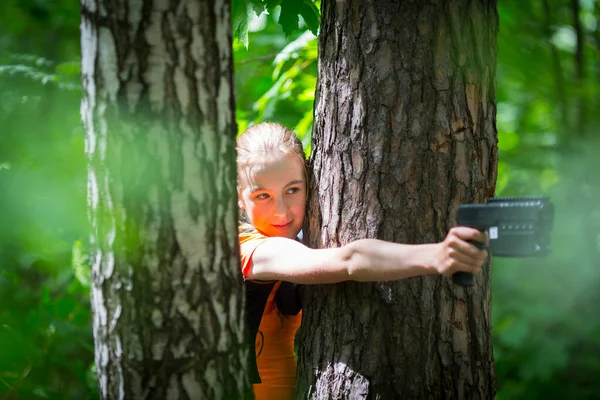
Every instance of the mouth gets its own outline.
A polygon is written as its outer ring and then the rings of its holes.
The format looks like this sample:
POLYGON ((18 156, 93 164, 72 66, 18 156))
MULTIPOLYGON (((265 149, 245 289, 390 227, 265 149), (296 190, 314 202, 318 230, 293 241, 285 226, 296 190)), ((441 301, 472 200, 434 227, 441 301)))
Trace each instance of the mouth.
POLYGON ((283 229, 287 228, 291 226, 292 222, 290 220, 290 222, 283 224, 273 224, 274 227, 278 229, 283 229))

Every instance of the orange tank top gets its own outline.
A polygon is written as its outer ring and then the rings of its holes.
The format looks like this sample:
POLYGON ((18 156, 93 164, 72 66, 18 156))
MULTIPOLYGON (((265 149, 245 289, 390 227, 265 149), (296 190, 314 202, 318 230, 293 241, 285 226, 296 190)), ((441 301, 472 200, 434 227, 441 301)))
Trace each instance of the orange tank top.
MULTIPOLYGON (((271 281, 267 282, 246 280, 247 286, 247 305, 250 316, 253 312, 252 307, 264 305, 255 341, 256 364, 260 378, 260 382, 253 385, 255 400, 278 399, 285 400, 294 398, 295 391, 296 357, 294 349, 294 343, 295 335, 301 321, 301 311, 294 315, 286 315, 279 310, 276 299, 283 291, 282 285, 289 285, 289 283, 278 281, 271 281), (265 303, 263 298, 268 291, 268 296, 265 303), (261 300, 259 292, 263 292, 261 300)), ((252 255, 255 249, 268 238, 257 232, 240 233, 241 267, 245 280, 252 266, 252 255)))

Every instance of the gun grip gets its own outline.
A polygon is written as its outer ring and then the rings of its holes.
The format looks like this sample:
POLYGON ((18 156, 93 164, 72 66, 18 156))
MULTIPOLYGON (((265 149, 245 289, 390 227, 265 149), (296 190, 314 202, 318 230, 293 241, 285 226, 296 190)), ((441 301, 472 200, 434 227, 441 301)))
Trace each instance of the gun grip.
POLYGON ((466 287, 475 285, 474 284, 474 276, 472 273, 464 272, 463 271, 452 274, 452 279, 454 283, 466 287))
MULTIPOLYGON (((474 285, 474 276, 472 273, 462 272, 458 272, 453 274, 452 278, 453 282, 462 286, 466 287, 474 285)), ((475 241, 467 241, 474 245, 478 248, 483 250, 487 250, 490 248, 483 243, 475 241)))

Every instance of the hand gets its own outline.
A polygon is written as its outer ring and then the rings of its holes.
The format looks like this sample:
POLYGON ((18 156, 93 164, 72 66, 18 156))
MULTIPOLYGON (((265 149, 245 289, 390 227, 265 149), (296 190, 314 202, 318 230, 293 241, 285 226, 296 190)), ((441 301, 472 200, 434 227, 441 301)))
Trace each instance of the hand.
POLYGON ((450 276, 459 271, 467 272, 475 274, 479 272, 488 255, 487 250, 480 250, 474 244, 467 242, 470 240, 485 243, 487 247, 489 242, 487 233, 483 233, 476 229, 465 227, 454 227, 449 232, 444 240, 438 244, 434 264, 437 272, 445 276, 450 276))

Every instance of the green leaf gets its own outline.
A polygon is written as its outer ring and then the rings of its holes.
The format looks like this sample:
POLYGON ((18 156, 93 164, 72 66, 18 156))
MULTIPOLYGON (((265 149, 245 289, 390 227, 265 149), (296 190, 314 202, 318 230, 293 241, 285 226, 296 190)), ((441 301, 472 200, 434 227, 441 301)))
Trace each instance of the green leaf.
POLYGON ((269 13, 270 12, 276 7, 280 5, 281 5, 282 0, 265 0, 262 2, 266 5, 265 6, 269 13))
POLYGON ((300 11, 300 14, 304 20, 309 30, 316 36, 317 36, 320 23, 320 13, 314 2, 311 0, 304 0, 301 4, 303 5, 300 11))
POLYGON ((90 267, 87 262, 89 258, 84 253, 83 249, 83 245, 81 241, 74 241, 72 249, 72 269, 75 276, 78 281, 86 288, 90 286, 90 278, 91 276, 90 267))
POLYGON ((265 11, 265 7, 260 0, 233 0, 231 6, 231 11, 232 27, 235 38, 247 48, 249 43, 248 38, 248 28, 250 20, 256 15, 259 16, 265 11))
POLYGON ((315 3, 311 0, 283 0, 281 3, 281 11, 279 21, 283 29, 284 33, 288 36, 300 29, 299 24, 299 17, 301 15, 309 30, 316 36, 318 32, 320 15, 315 3))
POLYGON ((318 56, 317 44, 316 37, 307 31, 302 34, 295 40, 286 45, 275 57, 274 62, 275 67, 273 71, 273 78, 276 79, 280 74, 285 64, 292 59, 298 59, 302 54, 302 58, 308 60, 316 60, 318 56))

